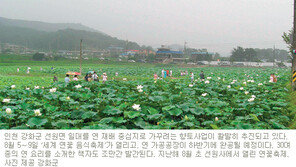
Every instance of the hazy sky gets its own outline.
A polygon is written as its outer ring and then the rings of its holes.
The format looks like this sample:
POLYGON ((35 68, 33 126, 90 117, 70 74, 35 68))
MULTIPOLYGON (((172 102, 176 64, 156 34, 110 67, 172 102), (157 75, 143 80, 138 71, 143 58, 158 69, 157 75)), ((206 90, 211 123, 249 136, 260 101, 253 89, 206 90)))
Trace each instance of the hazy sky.
POLYGON ((283 32, 292 28, 293 18, 293 0, 0 0, 0 16, 10 18, 41 21, 57 23, 61 22, 76 23, 80 23, 121 39, 126 39, 147 45, 157 47, 163 44, 183 44, 186 40, 189 47, 200 48, 206 48, 210 51, 214 52, 218 52, 225 56, 229 55, 233 47, 237 46, 263 48, 271 48, 275 45, 278 48, 286 49, 286 46, 282 40, 281 36, 283 32))

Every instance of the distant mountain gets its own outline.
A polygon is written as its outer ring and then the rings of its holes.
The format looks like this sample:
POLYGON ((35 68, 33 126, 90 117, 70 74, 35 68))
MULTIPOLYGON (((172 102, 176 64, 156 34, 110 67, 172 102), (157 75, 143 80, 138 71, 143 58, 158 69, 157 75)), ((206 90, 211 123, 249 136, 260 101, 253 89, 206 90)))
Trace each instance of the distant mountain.
POLYGON ((10 19, 0 18, 0 43, 8 43, 20 45, 25 46, 29 48, 46 51, 49 50, 75 50, 79 49, 79 45, 80 39, 83 39, 83 45, 85 49, 105 49, 111 46, 117 46, 129 49, 142 49, 137 43, 133 42, 127 42, 105 34, 95 30, 90 29, 85 26, 77 24, 57 24, 29 21, 12 20, 10 19), (68 26, 73 26, 70 28, 64 28, 68 26))
POLYGON ((79 23, 49 23, 37 21, 30 21, 14 19, 11 19, 0 17, 0 24, 8 26, 12 26, 26 28, 30 28, 36 30, 50 32, 55 32, 59 30, 67 29, 82 30, 93 32, 100 32, 96 30, 83 25, 79 23))

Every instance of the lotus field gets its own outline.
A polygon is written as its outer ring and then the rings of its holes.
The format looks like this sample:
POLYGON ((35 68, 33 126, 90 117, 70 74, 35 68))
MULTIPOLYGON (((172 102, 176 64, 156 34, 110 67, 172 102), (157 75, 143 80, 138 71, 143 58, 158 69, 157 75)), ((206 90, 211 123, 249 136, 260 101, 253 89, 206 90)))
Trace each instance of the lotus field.
POLYGON ((288 101, 289 93, 287 86, 289 82, 289 69, 226 68, 211 67, 203 68, 192 68, 145 66, 130 67, 126 65, 119 66, 97 65, 93 64, 83 69, 83 74, 92 69, 101 74, 106 71, 109 80, 103 84, 100 76, 100 82, 87 82, 82 79, 78 81, 72 81, 68 84, 64 84, 64 74, 68 71, 78 71, 77 66, 65 65, 60 65, 53 68, 45 65, 41 71, 39 66, 33 65, 29 74, 25 73, 26 66, 21 66, 20 72, 16 72, 17 65, 0 66, 0 129, 288 129, 294 126, 295 106, 288 101), (159 77, 162 68, 173 70, 173 78, 154 80, 152 74, 157 73, 159 77), (191 83, 189 75, 180 77, 180 71, 186 71, 195 73, 195 81, 191 83), (274 72, 278 77, 278 83, 269 83, 269 75, 274 72), (198 75, 202 69, 205 74, 205 80, 200 80, 198 75), (53 84, 52 79, 55 74, 59 77, 59 82, 53 84), (119 75, 115 76, 116 71, 119 75))

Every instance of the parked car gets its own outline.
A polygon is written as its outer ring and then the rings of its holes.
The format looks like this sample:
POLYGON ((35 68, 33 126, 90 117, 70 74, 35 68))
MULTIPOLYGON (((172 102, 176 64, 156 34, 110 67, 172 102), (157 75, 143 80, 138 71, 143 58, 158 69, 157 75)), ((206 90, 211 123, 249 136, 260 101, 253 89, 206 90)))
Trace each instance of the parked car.
POLYGON ((242 63, 234 63, 233 66, 236 67, 241 67, 245 65, 242 63))
POLYGON ((196 65, 205 65, 205 63, 201 62, 197 62, 196 65))

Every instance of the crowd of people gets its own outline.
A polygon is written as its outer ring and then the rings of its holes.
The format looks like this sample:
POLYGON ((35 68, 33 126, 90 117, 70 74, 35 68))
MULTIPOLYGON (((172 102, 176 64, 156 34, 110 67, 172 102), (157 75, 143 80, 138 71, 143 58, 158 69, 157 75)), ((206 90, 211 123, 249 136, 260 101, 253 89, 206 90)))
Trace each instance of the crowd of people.
POLYGON ((172 70, 165 70, 163 68, 161 72, 162 78, 171 77, 172 77, 173 74, 172 70))
MULTIPOLYGON (((173 71, 171 69, 169 70, 162 69, 161 74, 161 78, 164 79, 168 77, 173 77, 173 71)), ((182 71, 180 72, 180 76, 184 76, 188 75, 188 71, 186 70, 187 71, 182 71)), ((203 71, 201 71, 201 73, 199 75, 201 80, 205 79, 205 76, 203 71)), ((194 74, 195 73, 191 72, 190 75, 191 82, 195 81, 194 80, 194 74)), ((154 80, 160 79, 157 74, 158 73, 154 73, 154 80)))
MULTIPOLYGON (((98 74, 94 71, 90 71, 85 75, 84 80, 88 82, 93 81, 99 82, 99 78, 98 74)), ((168 77, 173 77, 173 73, 172 69, 168 70, 162 69, 161 72, 161 78, 164 79, 168 77)), ((273 83, 277 82, 277 77, 273 72, 270 76, 270 78, 269 82, 273 82, 273 83)), ((106 73, 103 73, 101 76, 103 84, 104 83, 106 82, 108 77, 106 73)), ((201 71, 199 75, 200 80, 204 80, 205 79, 205 75, 203 71, 201 71)), ((69 83, 71 81, 70 77, 71 76, 67 74, 65 78, 65 83, 69 83)), ((194 80, 195 76, 193 72, 190 72, 190 79, 193 84, 194 80)), ((186 70, 187 71, 182 71, 180 72, 180 76, 186 76, 188 75, 188 71, 186 70)), ((156 74, 158 73, 154 73, 154 80, 160 79, 160 77, 156 74)), ((71 79, 74 81, 78 81, 78 75, 73 75, 75 76, 71 79)), ((53 82, 58 82, 58 77, 54 75, 53 82)), ((26 73, 30 74, 30 67, 27 67, 26 73)), ((19 66, 17 69, 17 72, 21 71, 20 70, 19 66)), ((117 73, 116 71, 115 76, 118 76, 118 72, 117 73)), ((41 72, 43 70, 41 66, 40 68, 41 72)), ((53 69, 53 68, 54 67, 50 68, 53 69)))
MULTIPOLYGON (((90 72, 88 72, 84 77, 83 79, 88 82, 95 81, 95 82, 99 82, 99 78, 98 74, 94 71, 90 72)), ((108 77, 106 73, 103 73, 101 77, 102 77, 102 82, 104 83, 106 82, 108 77)), ((65 80, 64 78, 65 83, 69 83, 71 81, 70 76, 69 74, 66 74, 65 80)), ((72 81, 77 81, 79 80, 78 75, 74 75, 72 79, 72 81)), ((59 81, 58 80, 57 76, 54 76, 53 81, 55 82, 59 81)), ((117 71, 115 75, 118 76, 118 75, 117 71)))

